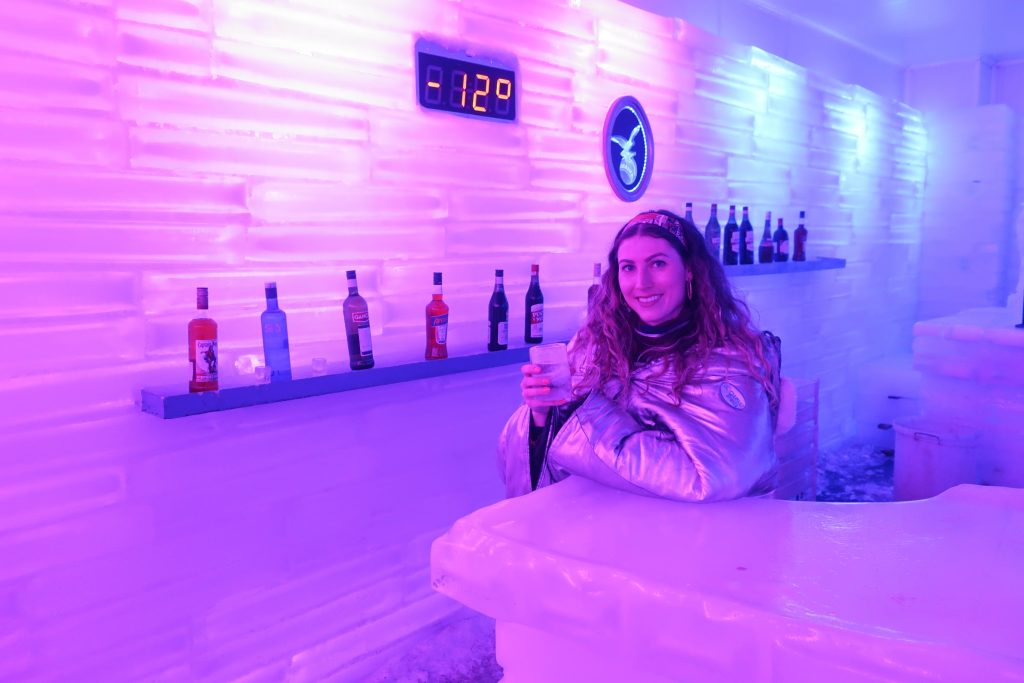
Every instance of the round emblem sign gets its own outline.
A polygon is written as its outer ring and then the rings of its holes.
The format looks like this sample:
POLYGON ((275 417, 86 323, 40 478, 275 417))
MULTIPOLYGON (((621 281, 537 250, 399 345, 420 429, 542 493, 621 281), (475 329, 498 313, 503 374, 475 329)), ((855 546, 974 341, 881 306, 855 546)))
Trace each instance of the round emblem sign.
POLYGON ((649 122, 642 107, 636 97, 624 96, 615 101, 608 112, 604 126, 603 144, 604 148, 604 166, 610 185, 618 197, 625 201, 635 201, 643 195, 648 186, 653 168, 654 142, 649 122))

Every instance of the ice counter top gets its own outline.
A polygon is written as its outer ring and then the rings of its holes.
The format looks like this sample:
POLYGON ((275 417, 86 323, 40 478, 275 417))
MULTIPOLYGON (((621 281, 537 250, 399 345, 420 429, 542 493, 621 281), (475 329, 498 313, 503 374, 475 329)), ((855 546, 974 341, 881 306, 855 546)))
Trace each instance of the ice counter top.
POLYGON ((497 620, 497 653, 508 683, 568 680, 653 682, 672 681, 1024 681, 1024 490, 962 485, 929 500, 900 503, 828 503, 751 499, 709 504, 688 504, 632 495, 574 477, 530 495, 493 504, 461 519, 432 546, 432 576, 435 589, 497 620))

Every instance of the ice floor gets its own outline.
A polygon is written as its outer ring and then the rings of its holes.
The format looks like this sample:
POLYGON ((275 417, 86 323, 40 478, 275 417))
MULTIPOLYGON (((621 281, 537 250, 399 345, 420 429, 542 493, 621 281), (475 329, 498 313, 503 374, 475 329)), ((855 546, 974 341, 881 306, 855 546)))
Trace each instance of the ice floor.
MULTIPOLYGON (((501 679, 502 672, 495 659, 494 644, 494 620, 467 609, 446 625, 382 667, 366 683, 495 683, 501 679)), ((850 502, 858 501, 877 502, 891 501, 893 494, 893 455, 874 446, 853 445, 819 453, 817 501, 850 502)))

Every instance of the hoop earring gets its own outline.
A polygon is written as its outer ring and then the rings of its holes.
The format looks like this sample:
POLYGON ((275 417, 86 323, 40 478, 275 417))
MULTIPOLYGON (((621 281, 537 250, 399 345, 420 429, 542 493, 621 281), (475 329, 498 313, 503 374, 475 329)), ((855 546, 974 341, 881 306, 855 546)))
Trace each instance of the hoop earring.
POLYGON ((686 296, 687 300, 691 300, 693 297, 693 288, 692 279, 688 279, 686 286, 686 296))

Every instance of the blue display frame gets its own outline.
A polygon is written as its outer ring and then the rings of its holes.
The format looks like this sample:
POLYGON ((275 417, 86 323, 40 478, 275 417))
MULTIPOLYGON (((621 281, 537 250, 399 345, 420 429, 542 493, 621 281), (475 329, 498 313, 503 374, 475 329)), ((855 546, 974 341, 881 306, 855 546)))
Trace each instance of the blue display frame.
POLYGON ((602 139, 602 154, 606 176, 615 194, 624 201, 633 202, 643 196, 650 182, 654 166, 654 139, 649 120, 639 100, 631 96, 623 96, 616 100, 609 109, 604 123, 602 139))

